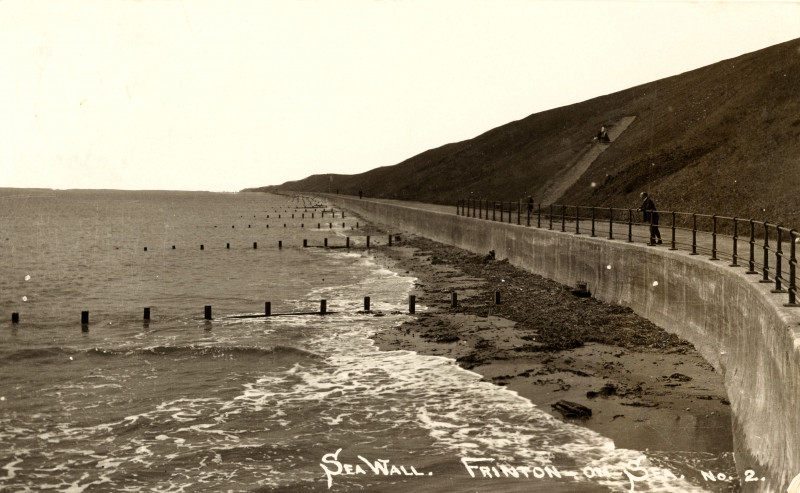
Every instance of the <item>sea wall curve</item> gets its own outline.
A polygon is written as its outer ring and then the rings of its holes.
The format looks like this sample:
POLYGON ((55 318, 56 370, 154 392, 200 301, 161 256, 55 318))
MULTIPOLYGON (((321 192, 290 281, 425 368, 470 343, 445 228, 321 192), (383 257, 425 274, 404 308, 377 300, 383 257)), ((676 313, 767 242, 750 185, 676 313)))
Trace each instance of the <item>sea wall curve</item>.
POLYGON ((744 491, 785 491, 794 476, 800 472, 800 308, 783 307, 785 296, 770 293, 771 285, 759 283, 759 276, 745 275, 745 270, 684 252, 608 239, 470 218, 451 213, 438 212, 410 205, 330 195, 331 202, 368 220, 391 228, 391 232, 409 232, 480 254, 494 250, 498 259, 506 259, 515 266, 570 286, 585 281, 595 298, 632 308, 638 314, 693 343, 710 364, 722 372, 732 411, 734 444, 737 467, 744 491))

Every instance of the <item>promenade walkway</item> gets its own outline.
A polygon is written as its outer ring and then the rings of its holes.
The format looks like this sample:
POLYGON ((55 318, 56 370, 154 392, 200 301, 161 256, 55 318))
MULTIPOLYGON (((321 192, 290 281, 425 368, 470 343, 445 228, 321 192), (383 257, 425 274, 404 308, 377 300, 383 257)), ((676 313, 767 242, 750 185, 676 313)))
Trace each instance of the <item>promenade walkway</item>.
MULTIPOLYGON (((659 245, 650 245, 649 225, 641 222, 641 212, 615 209, 613 222, 609 222, 609 209, 596 209, 596 220, 591 220, 591 208, 581 207, 577 213, 575 207, 554 206, 552 214, 549 207, 540 209, 538 205, 529 217, 525 204, 507 202, 503 208, 489 208, 484 201, 483 211, 475 208, 407 201, 368 198, 361 199, 450 214, 458 214, 477 221, 500 221, 521 227, 532 227, 573 234, 592 236, 610 241, 644 244, 649 248, 674 250, 704 257, 710 262, 716 262, 744 270, 760 282, 773 284, 773 291, 786 296, 784 303, 790 302, 789 288, 792 284, 792 241, 787 231, 783 230, 779 243, 776 225, 770 225, 766 236, 768 240, 765 245, 764 223, 755 223, 752 244, 749 221, 738 220, 735 238, 733 234, 732 222, 720 220, 718 231, 729 231, 714 235, 709 216, 701 216, 696 231, 690 225, 682 225, 689 215, 684 214, 676 220, 677 225, 673 228, 671 211, 660 211, 660 231, 663 243, 659 245)), ((795 238, 795 246, 800 242, 800 238, 795 238)))

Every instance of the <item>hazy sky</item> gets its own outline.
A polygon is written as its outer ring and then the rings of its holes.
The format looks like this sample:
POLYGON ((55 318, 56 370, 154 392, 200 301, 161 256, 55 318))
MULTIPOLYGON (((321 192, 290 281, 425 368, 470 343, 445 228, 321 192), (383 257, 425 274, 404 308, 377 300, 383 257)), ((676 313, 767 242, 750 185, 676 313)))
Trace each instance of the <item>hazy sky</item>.
POLYGON ((579 102, 800 37, 800 2, 755 2, 455 0, 338 1, 119 0, 0 0, 0 187, 156 189, 232 191, 248 187, 277 184, 319 173, 356 173, 400 162, 429 148, 474 137, 494 127, 551 108, 579 102))

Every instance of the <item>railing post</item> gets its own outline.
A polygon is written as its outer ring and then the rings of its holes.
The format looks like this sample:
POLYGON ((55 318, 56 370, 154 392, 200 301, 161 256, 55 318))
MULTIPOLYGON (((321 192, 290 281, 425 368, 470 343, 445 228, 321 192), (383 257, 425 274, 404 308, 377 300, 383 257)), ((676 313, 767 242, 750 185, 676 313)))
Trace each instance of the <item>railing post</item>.
POLYGON ((628 224, 629 228, 628 229, 628 242, 633 242, 632 235, 632 211, 633 210, 629 209, 628 224))
POLYGON ((512 224, 512 203, 513 202, 509 201, 508 219, 508 223, 511 224, 512 224))
MULTIPOLYGON (((482 199, 478 199, 477 204, 478 213, 477 217, 480 219, 484 218, 483 217, 483 203, 482 199)), ((473 199, 473 217, 476 217, 475 212, 475 202, 473 199)))
POLYGON ((697 250, 697 243, 696 239, 697 227, 696 222, 697 224, 697 217, 696 213, 693 213, 692 240, 692 251, 689 255, 698 255, 697 250))
POLYGON ((734 267, 738 267, 738 221, 736 217, 734 217, 733 220, 734 225, 734 229, 732 241, 732 263, 728 266, 734 267))
POLYGON ((609 208, 609 239, 613 241, 613 208, 609 208))
POLYGON ((748 264, 749 270, 745 273, 750 274, 757 274, 755 267, 754 253, 755 249, 754 224, 754 220, 750 218, 750 228, 749 251, 749 259, 748 264))
POLYGON ((553 204, 550 205, 549 222, 549 229, 552 230, 553 228, 553 204))
POLYGON ((579 210, 579 206, 576 206, 576 211, 575 220, 576 218, 575 233, 576 235, 580 234, 580 221, 579 210))
POLYGON ((654 217, 657 212, 654 210, 655 211, 651 211, 650 215, 648 231, 649 238, 648 242, 648 246, 654 246, 656 245, 654 236, 652 235, 654 222, 654 217))
POLYGON ((764 258, 763 267, 763 278, 758 282, 765 283, 771 283, 768 276, 769 272, 769 242, 768 238, 769 234, 768 224, 766 221, 764 224, 765 231, 765 235, 763 247, 763 260, 764 258))
POLYGON ((562 223, 561 230, 563 232, 565 232, 565 223, 566 209, 567 209, 566 205, 562 205, 561 222, 562 223))
POLYGON ((530 224, 531 214, 531 210, 529 206, 527 209, 527 224, 526 222, 527 227, 530 227, 531 223, 530 224))
POLYGON ((718 260, 716 255, 717 251, 717 216, 713 214, 712 219, 712 255, 710 260, 718 260))
POLYGON ((493 207, 492 216, 492 220, 495 221, 496 219, 496 213, 497 205, 496 201, 493 201, 493 207))
POLYGON ((521 225, 521 212, 522 208, 521 203, 521 199, 519 199, 518 204, 517 225, 521 225))
POLYGON ((790 232, 790 237, 791 245, 790 249, 789 272, 789 302, 783 306, 792 307, 798 306, 796 302, 796 266, 797 262, 796 255, 796 249, 795 245, 797 241, 797 231, 793 229, 790 232))
POLYGON ((537 209, 538 213, 537 214, 537 228, 541 228, 541 203, 539 203, 537 209))
POLYGON ((595 231, 595 227, 596 211, 595 206, 592 206, 591 211, 591 237, 596 237, 595 231))
POLYGON ((783 257, 782 248, 782 226, 779 224, 777 227, 777 247, 776 252, 775 281, 775 289, 771 291, 774 293, 783 293, 787 291, 782 288, 782 255, 783 257))
POLYGON ((500 221, 501 223, 504 222, 504 201, 500 201, 500 221))
POLYGON ((671 215, 672 219, 671 230, 671 246, 670 250, 674 250, 673 251, 677 250, 676 245, 676 212, 672 211, 671 215))

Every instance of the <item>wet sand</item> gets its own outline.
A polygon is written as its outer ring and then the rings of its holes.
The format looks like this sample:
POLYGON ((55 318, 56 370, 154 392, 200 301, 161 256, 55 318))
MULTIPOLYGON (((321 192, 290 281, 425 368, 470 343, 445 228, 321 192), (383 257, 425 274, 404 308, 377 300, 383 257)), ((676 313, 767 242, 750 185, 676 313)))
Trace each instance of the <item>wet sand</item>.
POLYGON ((618 447, 647 451, 684 451, 720 454, 732 451, 731 415, 721 375, 699 355, 693 346, 633 313, 630 309, 605 303, 575 289, 515 268, 510 264, 417 237, 407 235, 395 238, 395 246, 372 250, 379 260, 393 270, 417 277, 414 293, 419 307, 415 319, 393 330, 373 336, 381 349, 407 349, 423 354, 452 357, 463 367, 479 373, 484 379, 517 392, 543 410, 563 420, 586 427, 612 439, 618 447), (553 407, 562 400, 588 408, 592 415, 570 416, 553 407), (457 293, 457 307, 451 307, 451 292, 457 293), (495 292, 500 292, 500 304, 495 304, 495 292))

